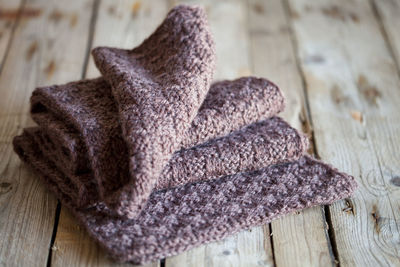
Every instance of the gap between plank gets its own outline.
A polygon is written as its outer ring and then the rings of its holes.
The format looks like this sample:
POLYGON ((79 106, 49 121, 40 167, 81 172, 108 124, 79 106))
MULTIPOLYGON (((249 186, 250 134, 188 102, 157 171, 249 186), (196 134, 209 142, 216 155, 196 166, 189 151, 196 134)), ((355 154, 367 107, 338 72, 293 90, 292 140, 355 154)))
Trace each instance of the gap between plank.
POLYGON ((56 209, 54 225, 52 235, 50 244, 49 248, 49 252, 46 266, 49 267, 51 266, 52 254, 54 244, 58 228, 58 226, 61 210, 61 204, 59 200, 57 200, 57 205, 56 209))
POLYGON ((275 255, 274 250, 273 235, 272 228, 272 224, 270 223, 268 223, 269 234, 269 238, 272 252, 272 258, 273 266, 277 266, 276 263, 275 255))
POLYGON ((397 58, 396 58, 394 50, 389 38, 389 36, 386 30, 377 6, 375 2, 375 0, 369 0, 370 5, 373 13, 377 22, 379 29, 382 35, 387 48, 390 54, 391 58, 393 58, 394 64, 395 64, 398 76, 400 77, 400 65, 399 67, 400 62, 397 62, 397 58))
MULTIPOLYGON (((316 158, 320 159, 317 148, 313 129, 313 125, 308 94, 307 88, 307 84, 304 72, 301 66, 300 61, 298 50, 298 42, 296 36, 294 32, 292 20, 291 20, 289 15, 291 12, 290 6, 288 0, 283 0, 283 7, 286 20, 289 27, 290 37, 294 50, 295 60, 296 66, 300 75, 303 88, 303 93, 304 97, 303 104, 305 107, 304 111, 304 115, 305 123, 308 123, 311 128, 310 135, 310 142, 313 147, 313 152, 316 158)), ((326 237, 328 245, 329 252, 331 256, 332 260, 333 266, 340 266, 338 251, 331 216, 329 205, 325 205, 321 208, 323 215, 322 217, 328 228, 326 237)))
POLYGON ((336 266, 340 267, 339 256, 338 250, 336 244, 336 239, 334 231, 332 226, 333 226, 331 215, 329 208, 329 206, 325 205, 322 210, 323 216, 327 224, 327 227, 325 231, 326 231, 327 239, 332 241, 334 242, 328 242, 329 249, 332 254, 333 258, 333 262, 334 266, 336 266), (334 243, 335 244, 334 246, 330 243, 334 243))
POLYGON ((98 13, 100 4, 99 0, 94 0, 92 11, 92 15, 89 26, 89 32, 87 45, 84 63, 83 62, 82 79, 86 79, 87 69, 88 63, 90 58, 92 46, 93 44, 94 33, 97 20, 98 13))

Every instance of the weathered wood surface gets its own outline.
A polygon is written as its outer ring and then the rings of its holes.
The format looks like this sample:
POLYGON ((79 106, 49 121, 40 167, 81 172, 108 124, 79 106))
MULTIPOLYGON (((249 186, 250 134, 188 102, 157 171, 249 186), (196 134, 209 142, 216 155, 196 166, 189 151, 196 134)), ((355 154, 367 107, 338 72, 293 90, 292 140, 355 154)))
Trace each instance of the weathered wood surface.
POLYGON ((334 235, 335 246, 341 266, 395 266, 400 264, 400 219, 399 169, 400 149, 400 93, 398 71, 381 31, 369 1, 335 1, 327 0, 321 1, 291 0, 290 4, 294 18, 294 30, 298 45, 299 58, 305 75, 316 144, 316 149, 320 157, 341 169, 354 175, 358 181, 360 187, 353 198, 333 204, 329 209, 334 235))
POLYGON ((17 19, 21 5, 21 0, 12 1, 2 0, 0 2, 0 71, 4 57, 8 51, 11 38, 17 19))
MULTIPOLYGON (((250 0, 249 5, 249 32, 252 46, 251 50, 254 74, 261 77, 267 77, 279 85, 286 96, 287 106, 283 116, 290 124, 310 134, 310 124, 308 118, 301 75, 296 64, 295 48, 291 36, 291 26, 284 3, 278 0, 274 1, 250 0)), ((316 207, 294 214, 288 215, 271 223, 275 263, 279 266, 330 266, 334 260, 330 252, 329 241, 326 236, 326 224, 324 220, 322 207, 316 207)))
POLYGON ((342 266, 400 266, 400 171, 399 167, 400 119, 398 115, 400 107, 399 57, 400 53, 400 4, 398 0, 309 1, 303 0, 246 0, 213 1, 187 0, 178 1, 102 0, 68 1, 20 0, 12 1, 0 0, 0 175, 0 265, 15 266, 47 265, 54 266, 116 266, 77 223, 63 206, 60 213, 56 212, 57 201, 37 179, 36 175, 18 160, 12 151, 11 140, 23 127, 33 124, 28 116, 29 96, 35 86, 65 82, 83 77, 97 77, 98 73, 89 54, 90 48, 101 45, 129 48, 138 44, 156 28, 170 8, 179 3, 199 4, 205 6, 216 41, 218 61, 216 79, 232 79, 246 75, 268 77, 283 89, 287 99, 287 108, 283 115, 292 125, 307 132, 315 141, 315 148, 310 150, 326 161, 355 176, 361 185, 354 198, 338 202, 328 208, 317 207, 284 217, 269 224, 244 231, 220 242, 214 242, 147 266, 332 266, 338 263, 342 266))
POLYGON ((387 38, 387 44, 397 62, 397 68, 400 68, 400 0, 373 0, 372 4, 378 18, 378 23, 380 22, 382 24, 384 37, 387 38))
POLYGON ((28 116, 30 92, 38 85, 57 83, 80 78, 82 72, 73 70, 82 65, 86 52, 86 38, 81 38, 88 35, 83 30, 88 24, 88 20, 84 15, 86 5, 91 5, 91 1, 72 1, 66 6, 57 1, 50 2, 43 0, 26 2, 20 11, 15 3, 4 6, 0 18, 8 20, 14 25, 13 18, 16 13, 15 30, 12 37, 8 32, 5 37, 11 38, 8 51, 4 61, 0 76, 0 229, 0 265, 13 266, 45 266, 48 259, 50 245, 55 221, 57 201, 46 189, 31 170, 21 163, 13 151, 11 143, 12 138, 24 127, 32 124, 28 116), (68 14, 67 21, 58 20, 57 10, 62 10, 68 14), (74 20, 75 14, 80 20, 74 20))

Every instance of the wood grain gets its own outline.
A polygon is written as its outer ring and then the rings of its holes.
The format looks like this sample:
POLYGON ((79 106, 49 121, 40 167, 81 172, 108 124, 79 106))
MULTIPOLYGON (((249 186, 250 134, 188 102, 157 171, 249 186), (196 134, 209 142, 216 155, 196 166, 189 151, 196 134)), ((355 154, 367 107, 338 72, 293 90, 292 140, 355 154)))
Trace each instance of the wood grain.
MULTIPOLYGON (((96 23, 94 29, 92 47, 101 46, 111 46, 125 48, 132 48, 140 44, 155 29, 165 16, 168 11, 167 3, 161 0, 144 1, 109 0, 105 1, 101 1, 98 9, 96 23)), ((108 258, 104 250, 99 247, 89 236, 85 230, 78 226, 77 222, 67 210, 62 206, 59 224, 54 246, 52 266, 120 266, 108 258)), ((91 57, 86 71, 87 77, 98 77, 99 73, 91 57)), ((159 266, 159 260, 145 265, 148 267, 154 267, 159 266)))
MULTIPOLYGON (((303 86, 301 76, 296 65, 295 49, 292 42, 290 26, 282 1, 275 0, 271 1, 251 0, 249 4, 249 26, 253 66, 255 75, 270 79, 282 89, 287 101, 286 109, 282 116, 292 125, 300 130, 305 131, 310 135, 310 124, 307 118, 303 86)), ((326 266, 332 264, 334 260, 330 251, 326 233, 326 223, 322 211, 322 207, 315 207, 282 218, 272 222, 272 231, 275 262, 277 266, 326 266)))
MULTIPOLYGON (((56 241, 52 249, 53 254, 51 266, 94 266, 99 267, 116 266, 135 266, 130 264, 120 264, 109 258, 104 250, 90 238, 85 229, 80 226, 72 215, 66 208, 62 208, 57 233, 56 241)), ((142 266, 149 267, 155 267, 159 266, 159 262, 158 261, 142 266)))
MULTIPOLYGON (((154 31, 156 27, 160 24, 169 10, 169 6, 167 1, 161 0, 139 1, 141 0, 120 0, 116 1, 110 0, 101 1, 98 11, 92 47, 101 46, 107 46, 131 49, 139 44, 154 31)), ((100 75, 95 65, 92 57, 90 56, 86 77, 91 79, 100 75)))
MULTIPOLYGON (((217 80, 226 79, 233 79, 251 74, 251 60, 249 54, 250 43, 247 26, 248 18, 247 2, 239 1, 183 1, 184 3, 199 4, 203 5, 207 12, 209 23, 215 39, 217 56, 217 70, 214 78, 217 80)), ((198 247, 173 257, 167 258, 165 264, 166 267, 173 266, 267 266, 273 266, 273 259, 268 225, 250 228, 250 231, 243 231, 224 240, 219 242, 215 242, 198 247)), ((172 3, 174 4, 181 3, 181 1, 172 3)))
MULTIPOLYGON (((57 201, 45 188, 36 175, 19 160, 13 151, 11 143, 13 137, 21 132, 21 128, 32 124, 28 116, 30 92, 37 86, 79 78, 80 72, 71 72, 71 67, 83 62, 85 51, 86 39, 81 37, 81 27, 86 27, 84 18, 73 27, 62 21, 56 23, 48 20, 55 9, 62 9, 68 12, 83 12, 83 8, 86 4, 90 5, 92 1, 79 1, 71 2, 67 7, 56 1, 50 3, 44 0, 28 1, 21 10, 13 38, 3 68, 0 79, 0 147, 0 239, 3 243, 0 247, 0 265, 17 266, 44 266, 47 262, 54 224, 57 201), (58 33, 67 31, 69 35, 58 33), (74 39, 74 43, 66 42, 74 39)), ((13 11, 9 9, 9 17, 13 11)))
POLYGON ((361 0, 349 1, 321 1, 291 0, 290 6, 294 15, 294 26, 302 69, 305 75, 314 130, 317 150, 321 158, 335 165, 340 169, 355 176, 359 183, 359 188, 353 198, 333 204, 329 209, 336 241, 336 247, 341 266, 399 266, 400 246, 399 219, 400 199, 398 179, 400 171, 398 162, 400 158, 400 119, 398 115, 400 107, 400 83, 395 63, 381 33, 378 22, 374 15, 370 2, 361 0))
POLYGON ((3 61, 8 50, 13 31, 17 20, 20 8, 21 8, 22 0, 10 1, 5 0, 1 0, 0 3, 0 71, 3 61))
POLYGON ((378 19, 381 19, 383 25, 384 35, 385 33, 389 43, 388 44, 393 53, 394 58, 396 59, 398 69, 400 66, 400 30, 399 32, 400 26, 400 0, 373 0, 372 4, 375 5, 372 7, 376 8, 378 19))

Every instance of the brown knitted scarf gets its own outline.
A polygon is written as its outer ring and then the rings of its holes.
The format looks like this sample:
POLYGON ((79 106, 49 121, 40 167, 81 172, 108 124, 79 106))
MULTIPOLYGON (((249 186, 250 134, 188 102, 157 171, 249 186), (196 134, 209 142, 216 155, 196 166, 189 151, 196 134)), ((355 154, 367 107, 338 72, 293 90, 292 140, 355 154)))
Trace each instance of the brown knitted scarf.
POLYGON ((47 185, 74 214, 91 235, 117 260, 141 263, 173 255, 206 242, 221 239, 244 228, 268 222, 279 216, 311 206, 325 204, 350 196, 356 187, 354 178, 304 154, 308 147, 308 139, 276 115, 284 109, 284 97, 277 86, 262 78, 248 77, 211 84, 215 62, 214 44, 202 8, 179 6, 171 11, 155 32, 138 47, 131 50, 101 47, 93 50, 94 59, 103 77, 36 89, 31 96, 31 116, 39 126, 25 129, 21 136, 14 137, 14 148, 20 157, 37 171, 47 185))

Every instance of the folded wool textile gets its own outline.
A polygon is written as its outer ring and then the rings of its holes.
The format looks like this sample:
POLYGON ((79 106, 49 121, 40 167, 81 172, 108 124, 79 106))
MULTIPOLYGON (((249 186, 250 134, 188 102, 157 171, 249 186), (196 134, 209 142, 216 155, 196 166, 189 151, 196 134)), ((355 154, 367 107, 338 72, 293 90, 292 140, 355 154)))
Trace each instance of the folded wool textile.
MULTIPOLYGON (((214 179, 239 172, 245 172, 255 170, 276 163, 286 162, 297 159, 308 149, 308 138, 291 127, 279 117, 272 118, 249 125, 226 136, 218 138, 194 147, 176 152, 164 169, 156 184, 154 190, 158 190, 178 186, 187 183, 210 179, 214 179)), ((50 152, 55 146, 53 142, 45 141, 43 137, 44 133, 39 127, 31 127, 28 132, 41 154, 54 164, 65 176, 69 177, 70 182, 75 189, 74 206, 84 207, 97 202, 99 197, 93 189, 95 180, 92 173, 75 174, 69 175, 62 171, 57 161, 52 158, 50 152)), ((124 169, 125 175, 129 175, 127 168, 124 169)), ((69 192, 71 188, 65 188, 69 192)))
POLYGON ((154 33, 139 46, 131 50, 102 47, 95 48, 92 52, 95 63, 103 76, 111 85, 113 97, 118 107, 119 118, 124 140, 128 148, 130 176, 124 185, 111 194, 105 195, 103 189, 107 187, 100 179, 100 195, 118 214, 132 218, 136 216, 153 189, 162 170, 177 149, 202 103, 211 84, 215 63, 215 50, 204 9, 185 6, 179 6, 170 11, 163 23, 156 29, 154 33))
MULTIPOLYGON (((115 139, 122 140, 122 135, 118 119, 117 107, 111 94, 111 89, 107 82, 101 78, 73 82, 63 85, 57 85, 35 89, 31 98, 31 113, 33 119, 45 132, 43 137, 52 149, 48 151, 50 157, 55 158, 61 163, 58 167, 68 172, 77 173, 86 172, 91 169, 88 158, 98 156, 94 154, 89 156, 83 147, 97 146, 106 146, 115 139), (90 140, 85 139, 87 124, 101 133, 93 134, 90 140), (56 142, 61 145, 55 147, 56 142), (79 137, 84 136, 83 140, 79 137)), ((245 77, 232 81, 223 81, 212 84, 203 103, 180 145, 179 148, 188 148, 214 138, 223 136, 246 125, 272 117, 284 110, 284 97, 278 87, 266 79, 251 77, 245 77)), ((126 145, 121 145, 119 151, 126 150, 126 145)), ((101 176, 114 175, 111 173, 106 173, 101 176)), ((100 147, 99 151, 108 150, 100 147)), ((99 164, 104 164, 99 157, 99 164)), ((105 155, 106 158, 112 155, 105 155)))
POLYGON ((38 126, 24 129, 23 133, 13 139, 14 149, 20 158, 36 170, 51 191, 68 207, 90 234, 114 259, 138 264, 173 255, 204 243, 221 239, 242 229, 268 222, 282 215, 311 206, 325 204, 350 196, 357 187, 354 178, 304 154, 308 146, 308 139, 276 115, 284 109, 284 97, 276 85, 264 79, 248 77, 211 84, 215 57, 214 45, 207 24, 204 12, 200 7, 178 6, 172 10, 156 31, 137 48, 130 50, 103 47, 93 50, 95 61, 103 77, 36 89, 31 97, 31 113, 38 126))
MULTIPOLYGON (((33 134, 43 153, 47 158, 52 159, 54 163, 65 175, 73 177, 72 181, 84 196, 77 198, 81 207, 99 199, 95 194, 86 195, 87 189, 80 176, 87 177, 87 172, 100 176, 97 180, 107 181, 99 184, 110 185, 101 191, 108 193, 115 188, 119 188, 129 175, 128 164, 128 152, 123 139, 116 108, 108 85, 103 79, 96 79, 70 83, 65 85, 39 88, 34 91, 31 100, 32 117, 42 129, 33 134), (110 168, 106 168, 111 157, 116 164, 110 168)), ((248 77, 232 81, 214 82, 186 135, 187 139, 179 147, 185 148, 228 134, 247 125, 271 117, 284 109, 284 99, 280 89, 267 80, 248 77)), ((180 154, 197 156, 193 166, 207 166, 203 171, 188 173, 189 157, 182 161, 177 152, 164 169, 156 184, 156 188, 170 187, 188 182, 231 174, 234 166, 228 165, 224 168, 215 168, 218 160, 207 159, 209 164, 201 163, 202 158, 199 151, 205 155, 214 155, 218 152, 227 154, 229 149, 233 150, 232 141, 226 145, 229 139, 235 138, 237 144, 243 147, 244 143, 252 144, 250 138, 242 138, 243 142, 239 142, 238 135, 243 134, 243 129, 231 137, 222 139, 197 149, 190 149, 180 154), (209 146, 221 144, 218 149, 210 151, 209 146)), ((269 163, 291 159, 292 155, 298 155, 306 150, 306 137, 298 133, 281 121, 277 119, 261 123, 264 127, 250 127, 245 132, 256 138, 261 138, 283 129, 291 133, 286 135, 278 132, 275 136, 290 142, 284 143, 280 146, 267 146, 268 150, 288 148, 289 157, 284 153, 279 157, 258 155, 254 160, 241 161, 241 166, 236 165, 236 172, 253 168, 244 168, 244 164, 262 167, 260 162, 269 163), (281 127, 266 127, 264 126, 276 122, 281 127), (252 164, 257 158, 261 158, 257 164, 252 164), (303 146, 292 145, 299 141, 303 146)), ((262 139, 253 152, 266 147, 266 140, 262 139)), ((225 162, 234 162, 238 160, 225 157, 225 162)), ((234 158, 241 157, 237 153, 234 158)), ((241 151, 235 148, 235 153, 241 151)))
POLYGON ((191 248, 207 242, 220 240, 243 229, 268 222, 285 214, 313 206, 329 204, 337 200, 349 197, 357 186, 354 178, 338 171, 330 166, 308 156, 304 156, 293 162, 277 164, 252 172, 235 174, 218 179, 186 184, 182 186, 155 192, 151 195, 140 215, 134 219, 125 219, 111 215, 106 205, 100 201, 90 208, 80 209, 73 204, 75 190, 71 185, 68 178, 64 177, 55 166, 40 154, 40 150, 29 136, 29 128, 22 135, 14 138, 14 147, 21 159, 30 164, 61 201, 68 207, 90 234, 115 260, 140 264, 177 254, 191 248))

